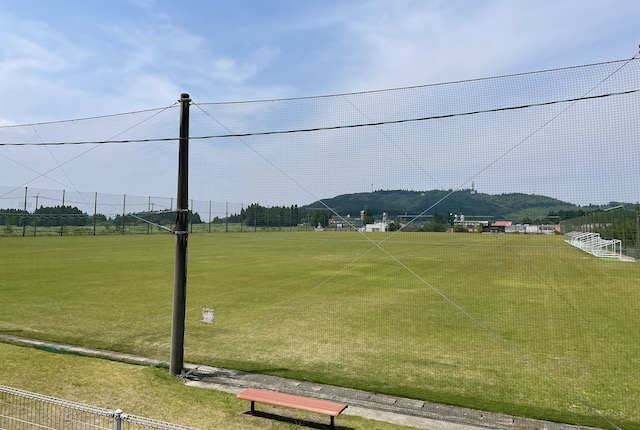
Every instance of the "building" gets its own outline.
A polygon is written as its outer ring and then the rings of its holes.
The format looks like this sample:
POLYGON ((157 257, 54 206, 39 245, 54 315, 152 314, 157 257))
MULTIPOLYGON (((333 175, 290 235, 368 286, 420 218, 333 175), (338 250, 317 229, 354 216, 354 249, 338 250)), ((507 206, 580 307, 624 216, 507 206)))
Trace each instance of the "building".
POLYGON ((338 230, 362 230, 365 226, 363 222, 360 218, 355 218, 348 215, 345 217, 333 216, 329 221, 329 227, 338 230))
POLYGON ((484 226, 483 227, 483 233, 506 233, 507 228, 509 228, 513 225, 512 221, 495 221, 494 223, 484 226))
POLYGON ((365 232, 384 232, 388 231, 389 227, 389 223, 385 221, 379 221, 381 222, 376 222, 372 224, 366 224, 365 227, 365 232))

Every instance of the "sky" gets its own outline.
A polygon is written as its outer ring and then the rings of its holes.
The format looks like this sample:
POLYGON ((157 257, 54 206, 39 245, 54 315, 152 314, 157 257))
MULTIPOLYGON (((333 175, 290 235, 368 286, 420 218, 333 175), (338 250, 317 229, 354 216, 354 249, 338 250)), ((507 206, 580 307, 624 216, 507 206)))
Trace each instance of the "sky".
POLYGON ((0 92, 5 102, 0 105, 0 122, 6 124, 41 122, 153 108, 172 104, 183 91, 200 101, 233 101, 308 96, 418 85, 628 58, 637 53, 640 36, 636 18, 640 15, 640 3, 629 1, 497 1, 493 0, 397 1, 232 1, 117 0, 106 2, 29 0, 25 1, 5 0, 0 3, 0 92))
MULTIPOLYGON (((640 2, 621 0, 586 1, 436 0, 268 1, 249 0, 219 1, 117 0, 102 2, 75 0, 54 2, 47 0, 1 0, 0 13, 0 126, 35 123, 82 118, 171 106, 184 91, 197 103, 289 98, 384 89, 455 81, 631 58, 638 53, 640 2)), ((50 152, 21 159, 19 154, 5 152, 0 169, 12 160, 32 167, 20 178, 0 172, 0 185, 20 186, 29 181, 29 177, 50 167, 38 157, 51 158, 50 152)), ((74 180, 74 186, 83 190, 126 192, 125 187, 98 177, 74 180)), ((278 204, 293 200, 302 204, 341 190, 328 188, 271 203, 278 204)), ((148 186, 133 192, 167 195, 167 189, 148 186)), ((574 203, 587 204, 605 196, 575 196, 574 203)), ((640 196, 622 193, 619 197, 635 200, 640 196)), ((249 195, 235 198, 247 202, 258 197, 249 195)), ((441 185, 446 188, 457 186, 444 180, 441 185)), ((376 186, 368 178, 366 189, 376 186)), ((219 195, 221 202, 234 196, 219 195)), ((307 191, 307 185, 295 183, 307 191)), ((53 183, 41 186, 58 187, 53 183)))

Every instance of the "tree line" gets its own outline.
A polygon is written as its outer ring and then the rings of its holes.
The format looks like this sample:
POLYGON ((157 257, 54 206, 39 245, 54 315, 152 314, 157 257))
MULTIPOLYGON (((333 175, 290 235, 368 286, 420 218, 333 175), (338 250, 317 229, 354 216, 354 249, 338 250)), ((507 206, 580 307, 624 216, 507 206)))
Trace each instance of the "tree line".
MULTIPOLYGON (((154 212, 139 212, 115 215, 112 219, 102 214, 89 215, 78 208, 70 205, 64 206, 58 205, 48 207, 42 206, 31 213, 21 209, 0 209, 0 225, 12 225, 17 226, 36 225, 45 227, 66 225, 71 226, 106 225, 142 225, 148 223, 163 225, 171 225, 175 223, 175 211, 165 210, 154 212)), ((319 224, 324 227, 328 225, 330 217, 330 212, 323 210, 312 210, 302 209, 295 205, 288 207, 284 206, 266 207, 255 203, 238 213, 223 219, 217 217, 211 222, 216 223, 228 222, 233 223, 243 223, 247 226, 264 227, 283 227, 296 226, 302 223, 308 223, 315 226, 319 224)), ((204 222, 198 213, 189 210, 189 219, 191 224, 200 224, 204 222)))
POLYGON ((267 207, 255 203, 242 210, 240 214, 233 215, 228 218, 229 222, 243 223, 245 225, 251 227, 290 227, 297 226, 304 223, 314 226, 320 225, 325 228, 329 223, 330 215, 329 211, 318 209, 303 209, 295 205, 289 207, 285 206, 279 206, 267 207))
MULTIPOLYGON (((109 218, 102 214, 89 215, 76 207, 59 205, 49 207, 41 206, 32 213, 19 209, 0 209, 0 225, 11 225, 20 226, 35 225, 45 227, 62 226, 60 225, 72 226, 105 225, 142 225, 148 222, 163 225, 171 225, 175 223, 175 211, 165 210, 151 213, 147 212, 130 213, 124 215, 117 215, 113 218, 109 218)), ((199 224, 203 222, 199 214, 189 211, 190 223, 199 224)))

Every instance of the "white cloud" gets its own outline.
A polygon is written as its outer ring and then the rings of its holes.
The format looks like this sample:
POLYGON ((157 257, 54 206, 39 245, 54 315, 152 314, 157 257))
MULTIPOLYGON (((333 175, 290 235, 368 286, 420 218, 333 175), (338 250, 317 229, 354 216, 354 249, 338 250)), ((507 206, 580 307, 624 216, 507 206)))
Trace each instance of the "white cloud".
POLYGON ((236 85, 241 84, 253 78, 275 58, 278 54, 279 50, 267 47, 262 47, 257 50, 249 53, 248 57, 243 59, 236 59, 224 56, 213 59, 209 67, 201 68, 199 71, 203 77, 208 77, 213 80, 218 82, 236 85))
MULTIPOLYGON (((640 7, 619 1, 613 2, 606 7, 599 3, 587 3, 579 1, 549 2, 530 1, 438 2, 400 1, 391 6, 386 2, 367 2, 361 13, 344 23, 351 35, 354 77, 347 82, 360 90, 443 82, 554 67, 574 65, 566 59, 580 52, 582 56, 575 61, 593 62, 624 57, 611 57, 612 52, 588 51, 591 45, 614 31, 633 28, 628 19, 621 28, 614 23, 622 13, 640 12, 640 7)), ((632 55, 633 47, 631 42, 624 52, 632 55)))
MULTIPOLYGON (((70 29, 4 13, 0 9, 0 37, 4 42, 0 47, 0 92, 14 103, 0 110, 0 114, 10 121, 20 123, 99 115, 169 105, 184 91, 203 95, 251 94, 249 83, 278 56, 279 49, 260 44, 249 51, 226 54, 209 39, 189 28, 180 28, 163 18, 149 21, 121 20, 115 25, 98 23, 91 28, 92 32, 75 34, 70 29)), ((272 96, 281 93, 277 86, 267 85, 256 92, 272 96)))

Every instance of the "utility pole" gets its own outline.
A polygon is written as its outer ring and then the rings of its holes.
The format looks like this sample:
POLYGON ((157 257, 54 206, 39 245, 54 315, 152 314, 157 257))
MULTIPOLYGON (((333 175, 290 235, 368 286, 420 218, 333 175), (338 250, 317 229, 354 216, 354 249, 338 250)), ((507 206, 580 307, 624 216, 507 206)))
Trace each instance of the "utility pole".
POLYGON ((175 375, 181 375, 183 371, 185 318, 186 304, 187 256, 189 212, 188 185, 188 156, 189 134, 189 108, 191 100, 188 93, 183 93, 180 100, 181 104, 178 177, 177 204, 176 225, 175 229, 176 241, 175 259, 171 340, 170 365, 170 374, 175 375))

